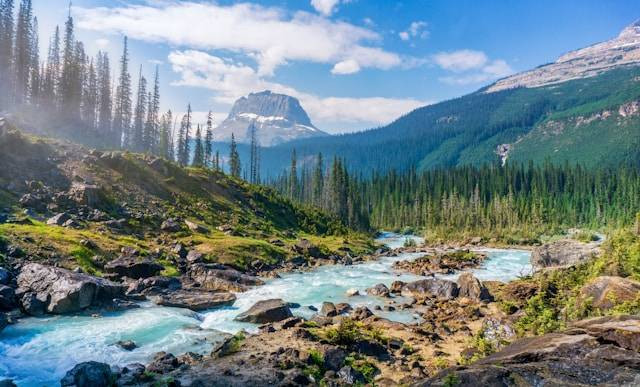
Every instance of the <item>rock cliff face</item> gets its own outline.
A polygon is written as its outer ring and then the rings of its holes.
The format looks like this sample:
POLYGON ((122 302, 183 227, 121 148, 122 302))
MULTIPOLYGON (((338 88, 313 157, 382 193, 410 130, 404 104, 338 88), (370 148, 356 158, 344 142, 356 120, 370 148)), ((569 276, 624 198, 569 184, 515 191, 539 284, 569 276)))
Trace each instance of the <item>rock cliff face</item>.
POLYGON ((251 140, 251 128, 255 127, 257 140, 261 146, 270 146, 297 139, 327 135, 312 124, 307 114, 300 104, 298 100, 290 96, 264 91, 257 93, 252 93, 237 100, 231 110, 228 116, 215 130, 214 137, 216 141, 230 141, 232 133, 238 142, 248 144, 251 140))
POLYGON ((491 92, 518 87, 536 87, 558 83, 573 79, 589 77, 599 74, 614 67, 628 65, 640 64, 640 19, 623 30, 616 38, 584 48, 570 52, 561 56, 556 62, 541 66, 535 69, 508 77, 497 82, 488 88, 486 92, 491 92))

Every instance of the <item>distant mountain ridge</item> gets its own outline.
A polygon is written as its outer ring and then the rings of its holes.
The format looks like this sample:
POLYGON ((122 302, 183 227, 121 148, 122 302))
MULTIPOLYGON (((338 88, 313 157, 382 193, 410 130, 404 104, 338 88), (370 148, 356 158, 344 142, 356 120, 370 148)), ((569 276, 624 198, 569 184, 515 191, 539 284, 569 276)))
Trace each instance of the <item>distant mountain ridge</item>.
POLYGON ((214 136, 216 141, 229 142, 232 134, 239 143, 249 143, 251 139, 250 130, 252 123, 255 127, 257 140, 261 146, 271 146, 298 139, 328 135, 315 127, 297 99, 287 95, 274 93, 268 90, 257 93, 252 93, 245 97, 242 97, 235 102, 227 118, 216 128, 214 136))
POLYGON ((615 39, 562 55, 556 62, 500 80, 471 94, 416 109, 386 126, 357 133, 293 141, 270 148, 262 153, 263 174, 279 173, 289 165, 291 151, 295 148, 300 165, 312 165, 318 152, 327 160, 335 156, 344 158, 351 171, 365 175, 393 170, 400 171, 492 163, 505 165, 514 162, 546 162, 580 164, 590 167, 616 166, 622 163, 640 163, 640 21, 625 28, 615 39))

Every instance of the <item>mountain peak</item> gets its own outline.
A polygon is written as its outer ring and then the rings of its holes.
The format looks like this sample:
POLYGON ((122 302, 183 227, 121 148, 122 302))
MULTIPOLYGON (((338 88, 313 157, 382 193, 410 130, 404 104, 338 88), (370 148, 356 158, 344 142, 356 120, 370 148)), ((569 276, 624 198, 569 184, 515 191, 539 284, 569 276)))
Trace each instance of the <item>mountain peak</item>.
POLYGON ((631 65, 640 65, 640 19, 622 30, 618 36, 607 41, 569 52, 559 57, 555 62, 521 73, 502 79, 487 88, 485 92, 493 92, 518 87, 537 87, 561 83, 574 79, 591 77, 616 67, 631 65))
POLYGON ((269 90, 251 93, 238 99, 234 104, 228 116, 217 129, 215 137, 217 141, 229 141, 232 133, 238 142, 247 143, 251 140, 250 128, 253 123, 255 127, 258 140, 262 146, 270 146, 297 139, 325 135, 326 134, 315 127, 297 99, 288 95, 275 93, 269 90))

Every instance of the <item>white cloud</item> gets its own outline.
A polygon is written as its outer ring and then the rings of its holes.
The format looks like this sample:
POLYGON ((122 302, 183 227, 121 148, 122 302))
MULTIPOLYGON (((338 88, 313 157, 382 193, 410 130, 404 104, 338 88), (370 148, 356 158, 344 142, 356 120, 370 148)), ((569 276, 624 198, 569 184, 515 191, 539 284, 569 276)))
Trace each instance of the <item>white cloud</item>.
POLYGON ((466 49, 450 52, 444 52, 436 54, 432 58, 435 63, 443 69, 456 74, 439 78, 442 82, 453 85, 460 85, 477 84, 504 77, 513 73, 513 70, 506 61, 500 59, 490 60, 484 52, 466 49))
POLYGON ((100 49, 104 49, 110 45, 110 41, 108 39, 102 38, 98 38, 100 39, 96 39, 95 42, 96 46, 100 49))
POLYGON ((401 115, 428 103, 414 99, 400 99, 377 97, 359 98, 337 97, 321 97, 308 93, 301 92, 291 87, 266 80, 254 69, 247 65, 218 57, 201 51, 188 50, 186 51, 174 51, 168 57, 174 71, 180 74, 181 78, 175 85, 207 88, 215 92, 214 101, 230 105, 238 98, 249 93, 267 89, 276 92, 293 96, 299 99, 304 108, 319 127, 328 122, 385 124, 401 115))
POLYGON ((360 67, 357 61, 353 60, 354 59, 349 59, 336 64, 331 71, 334 74, 351 74, 356 73, 360 71, 360 67))
POLYGON ((480 51, 470 50, 465 49, 451 52, 442 52, 434 55, 433 58, 435 63, 445 70, 455 71, 456 72, 479 68, 487 63, 488 59, 485 53, 480 51))
POLYGON ((408 28, 404 31, 399 32, 399 36, 402 40, 407 41, 413 38, 419 37, 421 39, 426 39, 429 35, 429 31, 425 30, 429 23, 422 21, 415 21, 410 24, 408 28))
POLYGON ((272 75, 277 67, 292 61, 305 61, 335 65, 340 62, 355 61, 360 68, 389 69, 403 65, 403 59, 399 55, 376 46, 382 37, 373 30, 339 21, 333 21, 321 16, 303 12, 292 13, 276 7, 268 7, 247 3, 240 3, 229 6, 189 1, 166 0, 149 2, 144 5, 130 5, 119 7, 75 8, 73 13, 77 16, 79 28, 108 33, 125 34, 132 38, 145 41, 166 43, 174 46, 208 50, 224 49, 249 56, 257 61, 260 75, 272 75))
POLYGON ((330 16, 333 12, 334 8, 339 4, 340 0, 311 0, 311 4, 314 9, 320 13, 326 16, 330 16))

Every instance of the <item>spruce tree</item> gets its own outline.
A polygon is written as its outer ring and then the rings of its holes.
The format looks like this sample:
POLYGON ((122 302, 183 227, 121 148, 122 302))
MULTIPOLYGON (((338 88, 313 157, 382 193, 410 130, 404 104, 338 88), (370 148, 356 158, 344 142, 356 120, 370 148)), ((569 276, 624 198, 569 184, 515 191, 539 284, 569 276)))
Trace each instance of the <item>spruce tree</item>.
POLYGON ((57 97, 61 64, 60 59, 60 35, 59 28, 57 25, 53 37, 50 41, 42 89, 42 95, 43 101, 47 104, 49 108, 53 109, 57 107, 56 102, 58 101, 58 97, 57 97))
POLYGON ((13 0, 0 0, 0 84, 3 85, 4 92, 0 93, 0 109, 7 107, 11 102, 11 93, 7 93, 6 90, 11 90, 13 87, 13 76, 12 72, 13 68, 14 17, 14 4, 13 0))
POLYGON ((31 0, 21 0, 18 13, 16 26, 14 48, 14 61, 13 65, 15 73, 13 78, 14 86, 14 102, 21 105, 27 101, 31 71, 33 63, 33 24, 33 13, 31 0))
POLYGON ((31 52, 31 65, 28 96, 30 103, 35 107, 40 107, 41 101, 42 82, 41 73, 42 75, 41 67, 39 49, 38 22, 37 17, 33 17, 33 22, 31 27, 32 31, 31 52))
POLYGON ((258 176, 259 164, 258 157, 259 159, 258 150, 257 130, 255 124, 252 122, 249 129, 250 133, 250 177, 249 175, 250 182, 255 184, 258 183, 258 176))
POLYGON ((130 130, 132 114, 131 89, 131 78, 128 69, 129 58, 128 49, 127 36, 124 37, 123 52, 120 62, 120 72, 116 91, 116 95, 113 119, 113 136, 114 146, 119 147, 123 145, 128 147, 131 142, 131 137, 130 130))
POLYGON ((133 130, 132 139, 132 149, 136 151, 140 151, 144 150, 144 127, 147 105, 147 95, 146 86, 147 82, 145 77, 142 74, 142 66, 140 66, 138 82, 138 88, 136 102, 133 125, 132 132, 133 130))
POLYGON ((97 128, 97 118, 98 92, 98 83, 97 76, 93 60, 91 60, 88 67, 87 76, 83 93, 82 114, 84 122, 93 133, 97 128))
POLYGON ((213 164, 213 120, 212 113, 210 110, 207 117, 205 138, 204 143, 204 152, 205 166, 210 168, 213 164))
POLYGON ((158 150, 157 152, 158 156, 165 158, 172 161, 172 155, 170 152, 170 147, 172 146, 171 139, 171 127, 173 119, 171 109, 162 115, 160 122, 159 136, 158 145, 158 150))
MULTIPOLYGON (((98 122, 98 130, 103 138, 109 138, 113 139, 115 137, 112 132, 112 96, 111 73, 108 55, 106 52, 98 52, 97 57, 97 76, 98 98, 97 100, 98 108, 97 118, 98 122)), ((110 146, 114 144, 106 144, 110 146)))
POLYGON ((196 167, 204 167, 205 163, 205 154, 202 139, 201 127, 198 123, 195 136, 194 154, 193 161, 192 165, 196 167))
POLYGON ((158 66, 156 66, 154 78, 154 83, 153 92, 149 94, 148 99, 147 118, 145 123, 144 138, 145 150, 150 152, 157 153, 159 138, 158 140, 159 132, 159 107, 160 103, 159 84, 159 75, 158 66))
POLYGON ((297 199, 298 191, 298 181, 297 164, 297 160, 296 151, 294 147, 291 156, 291 161, 289 173, 289 196, 291 200, 297 199))
POLYGON ((318 153, 316 163, 312 180, 312 200, 313 204, 319 207, 322 207, 323 200, 322 200, 324 185, 324 169, 322 153, 318 153))
POLYGON ((241 174, 241 164, 239 155, 237 150, 237 146, 233 132, 231 138, 229 160, 230 172, 233 177, 239 178, 241 174))

